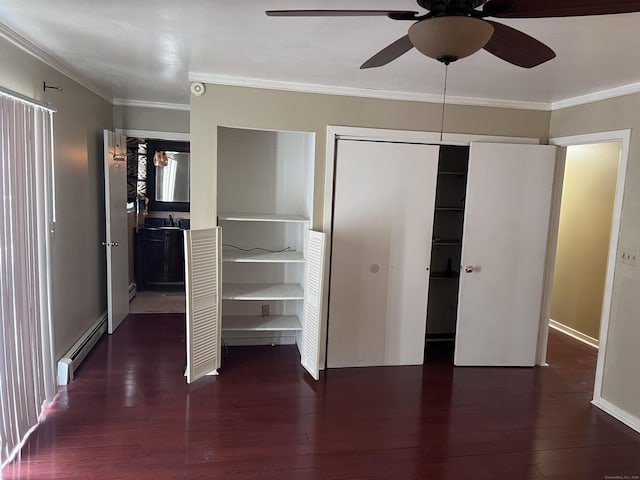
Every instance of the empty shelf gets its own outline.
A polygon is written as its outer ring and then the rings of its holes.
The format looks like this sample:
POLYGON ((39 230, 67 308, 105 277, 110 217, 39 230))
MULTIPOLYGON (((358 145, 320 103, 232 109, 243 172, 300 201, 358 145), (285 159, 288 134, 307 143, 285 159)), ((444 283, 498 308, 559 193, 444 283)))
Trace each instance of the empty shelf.
POLYGON ((269 316, 265 317, 257 316, 223 316, 222 327, 222 331, 300 331, 302 328, 297 316, 269 316))
POLYGON ((264 214, 229 213, 220 213, 217 219, 224 221, 233 221, 256 222, 278 222, 301 223, 308 223, 309 219, 303 216, 298 215, 264 214))
POLYGON ((304 300, 304 295, 302 287, 298 284, 227 284, 222 286, 222 298, 228 300, 304 300))
POLYGON ((292 251, 277 252, 275 253, 258 250, 247 252, 234 249, 223 249, 222 254, 222 261, 225 262, 250 263, 304 263, 304 258, 302 252, 292 251))
POLYGON ((464 212, 464 207, 437 207, 436 206, 435 211, 454 212, 464 212))
POLYGON ((462 241, 461 240, 451 239, 434 239, 433 241, 433 245, 444 246, 458 246, 462 245, 462 241))
POLYGON ((456 271, 452 272, 440 272, 432 271, 430 277, 432 279, 459 279, 459 272, 456 271))

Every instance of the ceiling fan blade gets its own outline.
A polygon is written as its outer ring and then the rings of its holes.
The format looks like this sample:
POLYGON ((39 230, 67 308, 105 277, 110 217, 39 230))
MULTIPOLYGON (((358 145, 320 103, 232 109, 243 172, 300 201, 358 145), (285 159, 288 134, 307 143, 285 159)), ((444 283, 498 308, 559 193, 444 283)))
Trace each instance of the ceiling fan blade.
POLYGON ((579 16, 600 15, 626 13, 640 12, 640 0, 523 0, 490 0, 483 6, 483 15, 501 18, 533 18, 579 16))
POLYGON ((497 23, 492 21, 488 21, 494 28, 494 33, 484 48, 488 52, 508 62, 521 67, 530 68, 534 67, 553 59, 556 55, 554 51, 546 45, 525 33, 503 24, 497 23))
POLYGON ((381 50, 360 66, 360 69, 364 69, 382 66, 387 64, 401 56, 413 48, 413 45, 408 35, 405 35, 381 50))
POLYGON ((269 10, 265 12, 267 16, 290 17, 327 17, 362 16, 385 16, 393 19, 404 20, 413 20, 418 16, 418 12, 414 11, 398 10, 269 10))

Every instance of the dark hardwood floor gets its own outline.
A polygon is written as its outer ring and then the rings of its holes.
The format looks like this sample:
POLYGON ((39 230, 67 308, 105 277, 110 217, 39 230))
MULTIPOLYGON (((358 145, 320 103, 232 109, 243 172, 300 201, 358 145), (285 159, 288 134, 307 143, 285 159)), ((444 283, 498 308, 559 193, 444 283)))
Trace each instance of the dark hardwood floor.
POLYGON ((105 336, 80 368, 75 381, 61 390, 57 401, 22 450, 20 458, 2 471, 4 479, 285 479, 289 480, 386 479, 579 479, 632 478, 640 473, 640 435, 590 405, 596 351, 552 331, 548 368, 521 369, 453 368, 447 361, 433 361, 422 367, 397 367, 329 370, 318 382, 311 381, 300 366, 296 347, 230 347, 222 374, 187 386, 183 377, 184 353, 183 315, 131 315, 112 337, 105 336))

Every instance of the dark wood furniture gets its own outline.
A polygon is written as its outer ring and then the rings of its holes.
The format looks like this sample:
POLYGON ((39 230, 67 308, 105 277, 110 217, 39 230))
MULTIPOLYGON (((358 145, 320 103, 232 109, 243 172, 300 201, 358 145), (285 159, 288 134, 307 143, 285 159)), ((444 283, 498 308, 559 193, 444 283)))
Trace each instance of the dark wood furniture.
POLYGON ((135 239, 136 279, 137 289, 143 290, 159 286, 177 286, 184 285, 184 253, 183 230, 176 227, 147 227, 139 230, 135 239))

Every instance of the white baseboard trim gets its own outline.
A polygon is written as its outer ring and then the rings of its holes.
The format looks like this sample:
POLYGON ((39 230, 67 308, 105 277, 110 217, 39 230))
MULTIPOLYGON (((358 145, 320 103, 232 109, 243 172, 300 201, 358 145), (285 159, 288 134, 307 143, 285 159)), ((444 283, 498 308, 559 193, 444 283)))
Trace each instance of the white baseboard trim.
POLYGON ((107 326, 108 312, 104 311, 100 316, 85 332, 58 362, 57 367, 57 379, 58 385, 66 385, 73 380, 75 371, 100 338, 106 332, 107 326))
POLYGON ((610 402, 601 398, 597 399, 594 399, 591 403, 595 406, 636 431, 640 433, 640 419, 632 415, 624 410, 617 407, 610 402))
POLYGON ((549 326, 554 329, 575 339, 579 341, 597 349, 599 348, 599 343, 598 339, 596 339, 574 329, 551 319, 549 321, 549 326))

